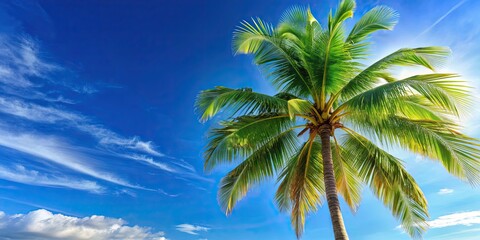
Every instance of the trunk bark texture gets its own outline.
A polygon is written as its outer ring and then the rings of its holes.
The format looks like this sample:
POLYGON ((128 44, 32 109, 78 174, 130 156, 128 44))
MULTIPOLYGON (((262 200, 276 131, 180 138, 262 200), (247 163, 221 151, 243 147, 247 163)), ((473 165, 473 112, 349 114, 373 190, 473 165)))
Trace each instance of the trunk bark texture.
POLYGON ((324 181, 327 201, 329 209, 335 237, 335 240, 347 240, 349 239, 345 228, 341 211, 336 187, 332 157, 330 140, 331 134, 331 130, 330 126, 326 126, 320 129, 320 134, 322 146, 323 167, 324 177, 324 181))

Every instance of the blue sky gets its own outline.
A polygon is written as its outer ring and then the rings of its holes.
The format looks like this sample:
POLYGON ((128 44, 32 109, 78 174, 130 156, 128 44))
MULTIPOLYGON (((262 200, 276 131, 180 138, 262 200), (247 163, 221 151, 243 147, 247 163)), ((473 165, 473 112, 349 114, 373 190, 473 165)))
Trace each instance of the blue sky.
MULTIPOLYGON (((199 91, 219 85, 230 87, 251 87, 260 92, 273 93, 272 89, 248 56, 233 57, 230 44, 233 30, 241 20, 257 16, 275 24, 283 10, 294 4, 310 5, 318 20, 325 21, 326 14, 337 1, 252 1, 123 1, 14 1, 2 0, 0 7, 0 239, 14 238, 37 239, 63 238, 132 239, 212 240, 277 239, 295 239, 287 215, 279 213, 273 202, 274 181, 265 183, 252 190, 228 218, 222 213, 216 201, 216 192, 219 181, 228 168, 220 169, 206 176, 202 169, 202 150, 206 140, 206 133, 212 123, 200 124, 193 108, 194 99, 199 91)), ((355 18, 377 4, 391 6, 400 13, 400 21, 394 31, 377 33, 372 39, 376 43, 371 49, 372 61, 399 48, 432 45, 449 46, 453 54, 441 71, 458 72, 478 88, 480 41, 480 2, 475 0, 359 1, 355 18)), ((429 201, 432 229, 425 235, 425 239, 475 239, 480 233, 480 191, 451 177, 437 163, 402 152, 396 152, 419 182, 429 201)), ((366 189, 362 204, 356 215, 343 206, 347 229, 352 239, 409 239, 398 227, 398 222, 366 189)), ((326 207, 308 217, 303 240, 332 239, 332 232, 326 207)), ((480 138, 480 114, 475 110, 464 123, 467 133, 480 138)), ((398 70, 398 75, 408 75, 417 70, 398 70)))

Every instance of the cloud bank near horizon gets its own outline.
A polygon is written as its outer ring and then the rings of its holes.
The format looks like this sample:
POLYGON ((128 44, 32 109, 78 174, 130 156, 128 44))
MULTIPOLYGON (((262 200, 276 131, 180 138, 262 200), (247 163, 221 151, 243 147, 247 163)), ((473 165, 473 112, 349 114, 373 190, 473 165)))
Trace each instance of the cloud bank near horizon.
POLYGON ((167 240, 164 232, 154 232, 151 228, 136 226, 127 226, 125 221, 121 219, 94 215, 82 218, 68 216, 61 214, 56 214, 44 209, 39 209, 25 214, 18 214, 8 215, 0 210, 0 238, 13 239, 33 239, 37 240, 56 239, 82 240, 86 239, 99 240, 116 240, 120 239, 131 240, 167 240))

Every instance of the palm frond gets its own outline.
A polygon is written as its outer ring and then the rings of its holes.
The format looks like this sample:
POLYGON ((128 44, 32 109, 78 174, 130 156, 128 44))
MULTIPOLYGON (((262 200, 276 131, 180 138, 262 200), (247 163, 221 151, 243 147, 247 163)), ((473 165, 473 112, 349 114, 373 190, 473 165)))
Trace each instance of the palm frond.
POLYGON ((197 97, 195 105, 197 110, 201 115, 201 121, 206 121, 214 116, 222 110, 229 110, 233 114, 237 113, 252 114, 273 113, 271 112, 282 113, 286 113, 288 109, 287 102, 285 99, 254 92, 250 88, 238 89, 234 89, 218 86, 217 88, 202 91, 197 97))
POLYGON ((465 109, 471 104, 469 98, 469 89, 464 82, 454 79, 458 76, 455 74, 427 74, 423 75, 419 75, 381 85, 377 87, 359 94, 342 104, 341 108, 345 108, 349 111, 366 111, 372 114, 377 114, 381 115, 390 114, 397 111, 402 108, 406 97, 419 94, 436 106, 458 116, 459 112, 458 108, 465 109))
POLYGON ((291 223, 298 238, 302 235, 304 229, 305 219, 308 214, 317 210, 318 206, 322 203, 321 199, 325 194, 325 189, 322 176, 323 172, 323 167, 321 157, 321 145, 310 136, 310 139, 299 148, 297 152, 287 163, 285 167, 278 177, 279 186, 275 198, 278 206, 281 211, 290 211, 291 215, 291 223))
POLYGON ((420 237, 422 232, 426 230, 428 226, 426 222, 428 215, 427 202, 420 188, 412 177, 403 166, 400 160, 384 151, 364 137, 350 130, 346 130, 348 134, 343 142, 346 158, 350 160, 352 165, 357 169, 361 177, 370 187, 372 191, 392 212, 395 217, 400 220, 405 231, 412 237, 420 237))
POLYGON ((398 20, 399 15, 396 11, 388 7, 384 6, 377 6, 372 9, 362 16, 359 21, 355 24, 347 38, 345 42, 353 44, 360 42, 364 40, 372 33, 379 30, 392 30, 396 24, 398 20))
POLYGON ((280 19, 279 23, 276 29, 279 35, 283 38, 291 40, 299 45, 303 45, 303 40, 306 33, 306 28, 308 23, 308 19, 307 8, 300 6, 293 6, 285 11, 282 15, 280 19))
POLYGON ((351 57, 346 48, 345 49, 343 22, 347 19, 353 16, 355 5, 355 1, 351 0, 342 0, 339 5, 334 15, 329 14, 328 25, 328 31, 325 31, 319 38, 319 47, 314 48, 319 50, 317 55, 321 56, 318 62, 317 68, 320 67, 318 77, 319 75, 318 83, 314 84, 316 89, 320 89, 320 99, 315 99, 322 109, 326 103, 327 95, 338 91, 339 87, 345 84, 347 74, 352 72, 351 66, 348 61, 351 57))
POLYGON ((280 169, 284 166, 284 163, 287 158, 292 155, 297 146, 297 140, 295 132, 291 129, 274 136, 258 148, 240 164, 226 175, 221 181, 218 196, 219 201, 226 214, 230 214, 237 202, 246 195, 249 189, 267 178, 272 176, 280 169))
POLYGON ((328 25, 330 32, 334 32, 336 28, 337 28, 347 19, 353 17, 354 12, 356 5, 355 1, 353 0, 342 0, 337 8, 333 17, 332 17, 330 13, 328 25))
POLYGON ((422 96, 418 95, 411 95, 413 96, 404 97, 403 104, 399 110, 396 115, 414 120, 427 120, 425 119, 436 121, 442 121, 446 119, 452 118, 452 114, 434 105, 429 100, 422 96))
POLYGON ((322 90, 323 98, 319 99, 316 99, 318 103, 325 102, 326 97, 330 94, 338 92, 347 82, 349 79, 353 78, 358 70, 359 64, 352 61, 351 50, 345 42, 345 30, 340 26, 333 32, 325 31, 316 39, 308 58, 306 59, 312 64, 311 68, 314 69, 315 79, 314 83, 315 89, 319 89, 322 90))
POLYGON ((407 48, 401 49, 383 58, 366 68, 352 79, 343 87, 340 93, 342 99, 348 99, 364 91, 371 89, 378 83, 378 79, 383 77, 385 73, 385 70, 389 69, 395 66, 421 66, 433 70, 444 62, 445 58, 449 55, 450 51, 449 49, 441 47, 422 47, 420 48, 407 48))
POLYGON ((207 146, 204 155, 205 160, 204 167, 208 171, 219 164, 224 163, 231 162, 239 157, 247 157, 273 137, 291 127, 293 123, 287 114, 282 115, 274 114, 265 114, 254 116, 242 116, 230 121, 221 122, 222 127, 211 130, 207 146))
POLYGON ((446 120, 442 121, 424 120, 414 120, 397 116, 391 116, 374 119, 371 117, 364 115, 361 117, 350 116, 349 120, 363 131, 372 135, 383 143, 401 147, 405 149, 440 162, 446 169, 451 174, 474 185, 480 185, 480 143, 478 139, 469 137, 459 132, 459 126, 446 120))
POLYGON ((347 156, 342 146, 341 147, 336 140, 331 143, 332 149, 332 157, 337 189, 338 192, 349 206, 352 212, 356 212, 357 209, 361 201, 362 186, 362 182, 358 175, 358 171, 354 167, 348 159, 346 159, 347 156))
POLYGON ((312 104, 308 101, 300 99, 292 99, 288 101, 288 113, 289 115, 292 120, 294 119, 296 115, 300 114, 301 115, 307 115, 313 111, 314 111, 314 108, 312 104))
POLYGON ((295 42, 288 38, 283 37, 269 24, 265 23, 258 18, 251 23, 244 21, 240 27, 234 32, 233 46, 236 54, 253 54, 255 58, 255 63, 261 67, 267 77, 271 79, 272 83, 280 90, 303 97, 308 96, 313 93, 312 85, 307 73, 303 65, 300 57, 301 53, 301 49, 295 42))

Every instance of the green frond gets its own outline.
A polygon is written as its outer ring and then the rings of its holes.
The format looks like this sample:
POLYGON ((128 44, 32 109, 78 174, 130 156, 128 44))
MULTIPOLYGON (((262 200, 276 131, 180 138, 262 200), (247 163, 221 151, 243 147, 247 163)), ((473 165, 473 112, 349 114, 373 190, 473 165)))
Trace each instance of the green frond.
MULTIPOLYGON (((252 23, 247 22, 243 22, 241 26, 234 32, 233 45, 235 54, 253 54, 255 63, 261 67, 265 74, 279 90, 291 93, 301 97, 308 96, 313 93, 311 82, 301 60, 302 51, 298 41, 292 40, 291 35, 285 36, 281 34, 269 24, 264 23, 261 19, 252 20, 252 23)), ((289 27, 294 28, 294 26, 289 27)))
POLYGON ((293 99, 298 99, 298 97, 292 94, 285 92, 282 92, 275 94, 274 97, 282 99, 287 101, 293 99))
POLYGON ((339 27, 333 32, 324 31, 317 39, 311 51, 308 61, 312 63, 312 68, 316 77, 314 83, 315 88, 322 90, 325 98, 318 101, 324 102, 326 97, 330 94, 338 92, 347 82, 349 79, 353 78, 358 70, 359 64, 352 61, 351 50, 345 42, 345 32, 343 27, 339 27))
POLYGON ((412 237, 420 237, 422 233, 427 229, 427 225, 426 221, 428 216, 427 202, 422 191, 413 178, 406 170, 403 166, 400 160, 384 151, 364 137, 350 130, 346 130, 347 134, 344 140, 343 145, 346 157, 358 171, 363 181, 369 185, 373 193, 391 210, 393 214, 401 223, 405 231, 412 237))
POLYGON ((299 148, 297 152, 287 163, 285 167, 278 177, 279 186, 275 198, 278 206, 281 211, 291 211, 291 223, 298 238, 302 235, 304 229, 305 219, 308 214, 317 210, 318 206, 322 203, 321 200, 325 193, 325 189, 323 181, 323 168, 321 156, 321 145, 312 138, 311 138, 299 148))
POLYGON ((397 116, 392 116, 374 119, 365 115, 358 118, 350 117, 351 122, 362 130, 372 135, 378 139, 384 144, 396 145, 410 151, 440 162, 446 169, 451 174, 474 185, 480 185, 480 143, 478 139, 469 137, 459 132, 459 126, 446 120, 442 121, 426 120, 414 120, 397 116))
POLYGON ((261 47, 265 43, 274 40, 278 41, 275 34, 275 30, 271 24, 265 22, 258 18, 256 20, 252 18, 252 24, 244 20, 234 33, 233 44, 235 54, 243 54, 256 53, 261 47))
POLYGON ((291 40, 299 45, 303 46, 303 41, 305 37, 307 25, 309 24, 309 17, 307 11, 309 10, 305 7, 299 6, 293 6, 285 11, 282 15, 280 19, 279 23, 276 29, 278 33, 278 35, 283 37, 283 38, 291 40))
POLYGON ((385 80, 385 82, 392 82, 397 81, 397 79, 389 73, 387 72, 379 72, 375 74, 377 75, 377 77, 381 79, 385 80))
POLYGON ((310 25, 317 23, 318 25, 318 21, 317 20, 313 15, 310 8, 308 8, 307 11, 307 20, 310 25))
POLYGON ((345 42, 353 44, 360 42, 364 40, 372 33, 379 30, 392 30, 396 24, 398 20, 399 15, 396 11, 388 7, 384 6, 377 6, 372 9, 362 16, 359 21, 355 24, 345 42))
POLYGON ((312 104, 308 101, 300 99, 290 99, 292 100, 288 100, 288 113, 290 117, 290 119, 294 119, 296 115, 300 114, 301 115, 307 115, 312 112, 313 108, 314 108, 312 104))
POLYGON ((205 161, 204 165, 205 170, 209 171, 219 164, 224 163, 231 162, 240 157, 246 158, 256 150, 275 136, 284 131, 292 127, 293 123, 287 114, 282 115, 272 114, 265 114, 254 116, 242 116, 230 121, 221 122, 222 127, 211 130, 204 155, 205 161))
POLYGON ((238 113, 250 114, 275 113, 287 113, 287 102, 285 99, 254 92, 250 88, 238 89, 234 89, 218 86, 216 88, 202 91, 197 97, 195 105, 197 110, 201 115, 201 121, 206 121, 214 116, 222 110, 230 110, 233 114, 238 113))
POLYGON ((414 120, 427 120, 425 119, 436 121, 442 121, 445 119, 451 118, 453 116, 447 111, 445 111, 431 103, 429 100, 422 96, 417 95, 413 95, 404 98, 403 105, 399 110, 396 115, 414 120))
POLYGON ((386 70, 390 69, 395 66, 418 66, 425 67, 432 70, 437 66, 441 65, 449 54, 451 50, 441 47, 422 47, 420 48, 407 48, 401 49, 379 60, 365 69, 353 78, 343 87, 340 93, 342 99, 348 99, 364 91, 371 89, 379 83, 378 78, 384 78, 386 70))
POLYGON ((279 27, 282 25, 288 25, 294 27, 298 29, 305 29, 308 19, 307 8, 302 6, 292 6, 284 12, 280 18, 279 23, 279 27))
POLYGON ((347 159, 343 147, 335 141, 331 143, 332 149, 332 157, 334 169, 337 190, 338 192, 349 206, 352 212, 356 212, 361 201, 362 186, 362 182, 358 175, 358 172, 351 163, 349 159, 347 159))
POLYGON ((353 17, 354 12, 356 5, 355 1, 353 0, 342 0, 339 5, 335 12, 334 16, 329 18, 329 28, 332 33, 336 28, 337 28, 347 19, 353 17))
POLYGON ((327 97, 330 94, 336 93, 342 86, 346 84, 346 81, 352 77, 356 66, 349 61, 352 59, 349 47, 345 43, 345 35, 343 26, 343 22, 347 19, 353 16, 353 12, 355 7, 355 1, 351 0, 342 0, 333 16, 330 13, 328 20, 328 29, 318 36, 315 41, 316 42, 311 51, 311 61, 313 65, 311 68, 315 69, 314 88, 320 90, 320 94, 314 97, 317 104, 322 108, 325 106, 327 97))
POLYGON ((249 189, 267 178, 272 176, 284 166, 284 163, 287 158, 292 155, 297 146, 297 138, 295 132, 291 129, 277 135, 270 139, 258 148, 234 169, 227 174, 221 181, 218 196, 219 202, 226 214, 230 214, 237 202, 246 195, 249 189))
POLYGON ((470 105, 469 98, 469 89, 464 83, 458 80, 454 79, 458 75, 454 74, 427 74, 423 75, 419 75, 396 81, 384 84, 359 94, 345 102, 340 106, 351 112, 367 111, 370 114, 385 115, 395 113, 402 108, 406 97, 418 94, 429 100, 433 104, 438 107, 458 116, 459 112, 458 108, 465 109, 470 105))

